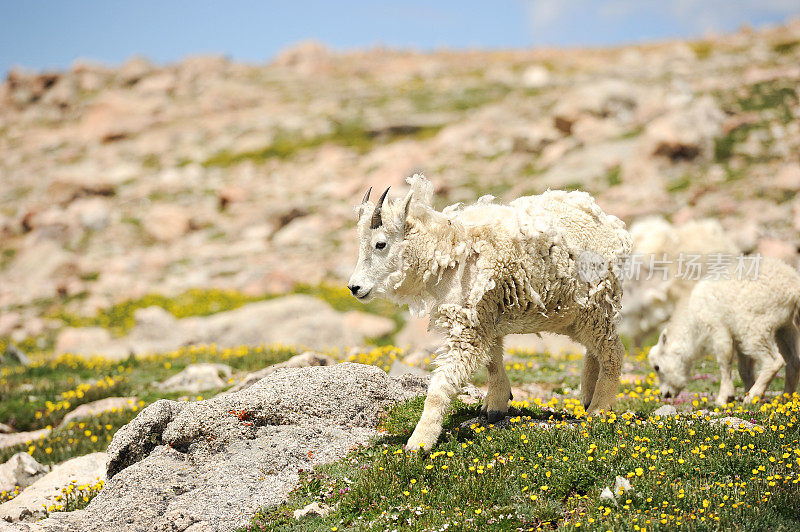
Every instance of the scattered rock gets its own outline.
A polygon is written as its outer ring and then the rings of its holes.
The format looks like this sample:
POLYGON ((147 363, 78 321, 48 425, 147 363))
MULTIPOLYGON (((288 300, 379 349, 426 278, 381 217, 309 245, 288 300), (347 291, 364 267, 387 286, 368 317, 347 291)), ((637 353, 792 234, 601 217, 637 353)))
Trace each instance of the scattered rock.
POLYGON ((363 340, 371 331, 363 331, 356 328, 348 328, 342 315, 334 310, 324 301, 310 296, 298 294, 246 305, 238 309, 205 317, 189 318, 179 321, 180 327, 185 327, 189 338, 193 338, 195 343, 216 343, 221 346, 253 345, 281 343, 285 345, 305 346, 315 349, 328 349, 334 346, 363 344, 363 340))
MULTIPOLYGON (((37 480, 16 497, 0 506, 0 519, 8 522, 23 521, 36 521, 44 515, 43 506, 49 506, 55 502, 55 497, 59 495, 62 489, 74 481, 78 484, 94 484, 97 479, 104 480, 105 476, 106 454, 99 452, 71 459, 56 466, 48 473, 37 480)), ((87 525, 87 530, 94 526, 87 525)))
POLYGON ((457 396, 458 399, 467 404, 477 404, 482 402, 485 397, 485 392, 470 383, 469 383, 462 389, 462 393, 457 396))
POLYGON ((14 330, 22 325, 22 318, 20 314, 16 312, 4 312, 0 317, 0 336, 7 336, 14 330))
POLYGON ((626 493, 632 489, 632 487, 628 479, 622 476, 617 475, 615 479, 614 488, 614 493, 619 495, 626 493))
POLYGON ((699 156, 710 157, 713 146, 713 139, 720 134, 724 114, 710 96, 706 96, 693 101, 690 105, 673 110, 649 123, 643 136, 642 145, 647 152, 656 156, 663 156, 673 161, 692 160, 699 156))
POLYGON ((418 375, 424 377, 430 373, 418 367, 409 366, 399 360, 394 360, 390 368, 389 373, 390 376, 395 377, 405 374, 409 374, 418 375))
POLYGON ((136 322, 128 337, 113 340, 107 330, 99 328, 67 328, 60 333, 56 345, 56 352, 80 353, 85 355, 100 354, 115 359, 125 358, 131 353, 139 354, 169 351, 191 344, 215 344, 221 347, 234 347, 242 345, 268 345, 281 344, 321 350, 345 345, 363 345, 366 338, 381 336, 395 327, 391 320, 355 312, 345 314, 337 312, 322 300, 308 295, 297 294, 248 304, 237 309, 210 315, 177 319, 159 306, 137 310, 135 314, 136 322))
POLYGON ((757 250, 760 255, 778 258, 790 264, 794 265, 797 257, 798 247, 790 242, 783 240, 764 238, 758 244, 757 250))
POLYGON ((741 428, 742 429, 749 430, 757 428, 761 428, 760 426, 742 419, 734 417, 723 417, 721 418, 712 419, 708 422, 712 425, 718 425, 730 428, 737 429, 741 428))
POLYGON ((527 383, 517 387, 512 387, 512 392, 514 400, 521 401, 531 401, 535 399, 549 400, 553 395, 553 386, 543 383, 527 383))
POLYGON ((127 357, 129 353, 125 346, 113 340, 109 331, 100 327, 88 327, 78 328, 66 327, 58 335, 54 349, 57 354, 69 353, 87 355, 100 355, 112 359, 122 359, 127 357))
POLYGON ((678 415, 678 411, 673 405, 665 404, 660 407, 653 412, 653 415, 665 417, 674 416, 678 415))
POLYGON ((140 345, 146 345, 172 336, 178 324, 178 319, 168 311, 159 306, 151 306, 145 308, 137 309, 134 313, 135 325, 128 338, 130 343, 140 345))
POLYGON ((345 326, 359 332, 368 338, 380 338, 394 331, 395 329, 395 323, 391 319, 384 317, 357 311, 347 311, 343 316, 345 326))
POLYGON ((409 350, 420 350, 432 353, 443 343, 444 337, 437 332, 429 330, 429 322, 428 318, 411 318, 396 335, 395 344, 409 350))
POLYGON ((49 467, 38 463, 31 455, 25 452, 20 452, 11 457, 8 461, 0 465, 0 491, 12 491, 16 485, 23 489, 32 484, 40 477, 50 471, 49 467))
POLYGON ((101 197, 90 197, 78 199, 70 204, 68 208, 68 214, 73 215, 77 218, 78 223, 85 229, 93 231, 101 231, 108 225, 110 218, 110 209, 108 200, 101 197))
POLYGON ((786 164, 779 169, 772 184, 777 189, 793 193, 800 189, 800 167, 796 164, 786 164))
POLYGON ((17 445, 23 443, 32 442, 48 435, 52 429, 43 428, 38 430, 25 432, 13 432, 6 434, 0 434, 0 449, 17 445))
POLYGON ((599 497, 600 500, 603 500, 612 502, 616 502, 616 500, 614 494, 609 487, 606 486, 602 491, 599 497))
POLYGON ((301 520, 308 516, 326 517, 330 511, 330 507, 324 504, 321 504, 315 501, 309 504, 302 509, 298 509, 293 512, 293 515, 296 520, 301 520))
POLYGON ((180 372, 157 385, 158 389, 164 392, 182 391, 194 394, 204 391, 214 389, 218 389, 227 386, 227 379, 231 376, 233 369, 229 366, 224 364, 214 363, 200 363, 190 365, 180 372))
POLYGON ((4 363, 20 364, 24 366, 30 366, 30 361, 29 357, 16 346, 12 343, 9 342, 4 352, 2 357, 4 363))
POLYGON ((92 417, 113 410, 122 410, 129 409, 137 403, 137 397, 109 397, 103 399, 83 404, 68 413, 64 418, 61 424, 67 424, 75 420, 83 418, 92 417))
POLYGON ((522 86, 529 88, 541 88, 546 86, 551 83, 552 76, 549 70, 544 65, 532 65, 525 69, 522 74, 522 86))
POLYGON ((326 71, 329 67, 332 55, 330 51, 321 43, 310 40, 295 44, 279 52, 274 59, 273 64, 280 67, 290 68, 297 72, 305 75, 309 75, 326 71))
POLYGON ((3 423, 0 423, 0 434, 6 434, 14 432, 14 429, 7 425, 3 423))
POLYGON ((420 387, 419 380, 393 379, 377 367, 342 362, 331 366, 278 370, 246 390, 192 403, 161 400, 148 406, 130 423, 117 432, 108 449, 108 480, 102 492, 93 499, 85 511, 59 515, 56 521, 46 520, 70 530, 166 529, 179 511, 185 523, 203 522, 206 530, 226 530, 245 525, 255 511, 264 506, 281 503, 298 481, 298 471, 344 457, 353 446, 365 443, 374 435, 380 414, 389 404, 412 397, 420 387))
POLYGON ((170 242, 188 233, 191 228, 191 217, 189 213, 185 208, 171 204, 160 204, 152 207, 148 212, 144 218, 144 228, 154 239, 164 242, 170 242))

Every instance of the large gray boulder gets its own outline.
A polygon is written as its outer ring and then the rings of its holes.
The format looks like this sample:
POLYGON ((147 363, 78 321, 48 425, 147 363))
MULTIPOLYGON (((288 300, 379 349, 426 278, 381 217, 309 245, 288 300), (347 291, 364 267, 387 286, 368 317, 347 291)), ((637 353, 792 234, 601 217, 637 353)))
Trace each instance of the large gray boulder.
POLYGON ((236 392, 249 387, 279 369, 286 368, 296 368, 316 366, 328 366, 336 363, 335 359, 326 354, 313 351, 306 351, 296 355, 285 361, 247 374, 243 377, 231 388, 230 392, 236 392))
POLYGON ((118 431, 108 448, 107 485, 84 511, 55 515, 40 523, 47 530, 172 530, 231 530, 246 523, 259 507, 281 503, 297 483, 299 470, 342 458, 355 446, 366 442, 375 435, 379 417, 388 405, 424 392, 425 383, 406 375, 395 380, 377 367, 343 362, 337 365, 278 370, 245 390, 193 403, 161 400, 147 407, 130 423, 118 431))

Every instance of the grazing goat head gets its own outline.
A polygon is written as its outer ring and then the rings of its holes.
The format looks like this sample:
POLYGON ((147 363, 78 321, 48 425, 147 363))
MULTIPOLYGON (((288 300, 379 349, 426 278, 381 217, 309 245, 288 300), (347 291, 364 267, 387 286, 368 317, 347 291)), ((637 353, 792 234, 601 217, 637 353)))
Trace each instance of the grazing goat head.
POLYGON ((685 388, 688 380, 690 363, 693 351, 687 341, 676 331, 671 332, 668 339, 666 328, 661 334, 657 344, 651 348, 648 358, 659 380, 659 386, 662 396, 666 398, 675 397, 685 388))

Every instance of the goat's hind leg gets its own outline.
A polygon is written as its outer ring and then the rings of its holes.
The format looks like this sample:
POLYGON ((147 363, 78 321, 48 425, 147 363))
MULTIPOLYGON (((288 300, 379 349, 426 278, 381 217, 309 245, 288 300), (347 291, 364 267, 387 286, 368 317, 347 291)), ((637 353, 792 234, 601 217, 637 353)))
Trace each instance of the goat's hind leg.
POLYGON ((746 394, 751 389, 755 381, 755 360, 743 354, 741 351, 737 350, 737 368, 743 384, 746 394))
POLYGON ((592 349, 598 354, 599 364, 599 372, 592 400, 587 410, 587 414, 595 414, 602 410, 610 411, 616 399, 624 354, 624 347, 618 336, 614 335, 610 338, 606 338, 600 345, 592 349))
POLYGON ((500 336, 491 347, 489 351, 490 359, 487 365, 488 375, 488 391, 481 410, 481 416, 487 418, 490 423, 498 421, 506 416, 508 409, 508 402, 512 398, 511 391, 510 382, 506 373, 503 360, 503 340, 500 336))
POLYGON ((745 403, 750 403, 757 397, 763 399, 765 391, 777 373, 785 363, 774 339, 771 335, 769 338, 761 338, 742 346, 746 356, 747 355, 753 356, 761 361, 761 366, 755 382, 744 398, 745 403))
POLYGON ((776 334, 776 339, 779 350, 786 364, 785 374, 784 393, 791 394, 797 391, 798 383, 800 380, 800 352, 798 352, 798 329, 793 326, 787 326, 778 330, 776 334))

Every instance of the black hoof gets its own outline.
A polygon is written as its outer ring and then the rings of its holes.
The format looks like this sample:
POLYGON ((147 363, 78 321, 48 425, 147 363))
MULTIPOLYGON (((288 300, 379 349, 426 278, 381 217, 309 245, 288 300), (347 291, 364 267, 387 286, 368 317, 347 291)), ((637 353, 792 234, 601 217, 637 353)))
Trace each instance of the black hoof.
POLYGON ((487 413, 487 418, 490 423, 494 423, 501 420, 506 417, 506 412, 494 410, 489 410, 487 413))

